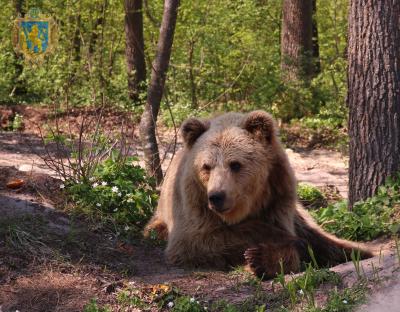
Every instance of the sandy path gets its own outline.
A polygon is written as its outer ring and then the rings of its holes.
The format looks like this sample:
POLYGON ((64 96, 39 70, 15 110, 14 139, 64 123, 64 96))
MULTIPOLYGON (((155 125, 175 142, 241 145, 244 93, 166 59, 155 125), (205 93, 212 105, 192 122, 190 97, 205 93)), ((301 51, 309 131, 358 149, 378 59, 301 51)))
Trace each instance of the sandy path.
MULTIPOLYGON (((287 149, 288 156, 296 174, 297 179, 301 182, 308 183, 320 187, 331 185, 335 186, 339 191, 342 197, 346 198, 348 181, 347 174, 347 165, 348 159, 337 152, 322 149, 302 152, 295 152, 291 149, 287 149)), ((38 155, 45 155, 45 150, 41 147, 40 140, 34 135, 3 132, 0 135, 0 166, 15 166, 18 170, 27 172, 32 171, 40 173, 53 174, 45 165, 43 161, 38 155)), ((168 167, 170 156, 168 153, 166 159, 163 164, 164 169, 168 167)), ((162 155, 168 146, 167 142, 160 145, 162 155)), ((143 153, 138 149, 133 151, 140 156, 143 153)))

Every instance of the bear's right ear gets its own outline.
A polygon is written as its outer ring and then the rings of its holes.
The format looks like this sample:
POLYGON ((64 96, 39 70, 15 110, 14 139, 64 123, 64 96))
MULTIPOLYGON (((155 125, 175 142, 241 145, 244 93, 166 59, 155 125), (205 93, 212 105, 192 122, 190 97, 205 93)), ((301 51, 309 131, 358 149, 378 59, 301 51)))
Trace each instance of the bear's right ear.
POLYGON ((190 148, 203 133, 209 129, 210 123, 209 121, 205 120, 201 120, 194 118, 188 118, 183 124, 181 128, 183 138, 186 146, 190 148))

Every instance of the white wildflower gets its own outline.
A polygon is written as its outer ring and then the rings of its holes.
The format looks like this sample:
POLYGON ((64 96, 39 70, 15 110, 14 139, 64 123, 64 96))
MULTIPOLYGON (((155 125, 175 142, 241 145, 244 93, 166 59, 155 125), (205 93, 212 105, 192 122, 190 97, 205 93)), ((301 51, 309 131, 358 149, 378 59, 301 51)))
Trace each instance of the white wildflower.
POLYGON ((107 186, 107 182, 105 181, 104 181, 100 184, 103 186, 107 186))
POLYGON ((92 187, 95 188, 99 185, 96 181, 95 183, 92 184, 92 187))
POLYGON ((112 192, 117 193, 118 191, 118 187, 117 186, 113 186, 112 188, 112 192))
POLYGON ((301 295, 304 295, 304 291, 301 289, 297 292, 301 295))
POLYGON ((195 302, 195 298, 191 297, 193 298, 190 298, 190 302, 193 303, 195 302))
POLYGON ((127 201, 128 203, 132 203, 133 201, 133 199, 132 198, 128 198, 127 201))
POLYGON ((122 195, 122 193, 120 192, 117 194, 120 198, 122 195))
POLYGON ((64 189, 65 187, 65 185, 64 184, 60 184, 59 188, 60 186, 60 189, 64 189))
POLYGON ((93 182, 95 179, 95 177, 91 177, 90 176, 89 181, 93 182))
POLYGON ((118 210, 118 208, 116 208, 112 211, 117 212, 118 210))
POLYGON ((128 231, 130 228, 127 224, 124 228, 125 231, 128 231))
POLYGON ((349 303, 346 301, 348 300, 346 300, 341 301, 345 304, 349 303))
POLYGON ((166 305, 170 308, 171 308, 175 305, 174 304, 172 301, 170 302, 166 305))
POLYGON ((101 207, 101 204, 100 203, 96 203, 97 208, 98 207, 101 207))

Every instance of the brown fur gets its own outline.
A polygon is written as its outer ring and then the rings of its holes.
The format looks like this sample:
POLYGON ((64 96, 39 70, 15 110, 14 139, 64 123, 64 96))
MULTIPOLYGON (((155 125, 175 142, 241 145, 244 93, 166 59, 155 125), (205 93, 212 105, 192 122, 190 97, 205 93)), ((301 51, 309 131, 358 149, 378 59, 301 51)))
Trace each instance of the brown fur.
POLYGON ((310 245, 320 265, 332 265, 346 261, 352 249, 360 249, 363 258, 371 256, 371 252, 352 242, 341 240, 325 232, 313 222, 308 214, 297 202, 295 178, 287 157, 278 139, 274 122, 270 115, 262 111, 255 111, 247 114, 228 113, 210 120, 189 119, 182 125, 182 133, 186 147, 178 153, 172 162, 163 185, 157 211, 146 228, 147 232, 153 228, 169 239, 165 254, 171 263, 195 266, 208 266, 222 268, 247 263, 248 268, 259 276, 272 277, 280 270, 279 259, 283 261, 285 272, 294 272, 299 270, 301 261, 310 261, 307 246, 310 245), (222 210, 218 210, 209 200, 210 194, 225 193, 222 210))

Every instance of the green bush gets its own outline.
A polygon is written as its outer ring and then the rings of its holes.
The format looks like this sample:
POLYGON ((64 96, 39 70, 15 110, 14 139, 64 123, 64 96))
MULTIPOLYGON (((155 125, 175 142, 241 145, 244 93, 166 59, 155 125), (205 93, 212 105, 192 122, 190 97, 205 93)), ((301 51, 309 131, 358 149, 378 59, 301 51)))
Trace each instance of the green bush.
POLYGON ((111 312, 111 309, 107 307, 104 307, 98 306, 96 299, 91 299, 89 303, 84 307, 83 312, 111 312))
POLYGON ((176 312, 202 312, 206 310, 201 306, 199 302, 194 299, 196 298, 185 296, 184 296, 176 298, 173 307, 171 311, 176 312))
POLYGON ((340 237, 353 240, 371 240, 381 235, 399 232, 400 224, 398 214, 400 206, 400 174, 395 180, 389 179, 385 185, 380 187, 376 195, 364 201, 356 203, 351 211, 347 208, 347 202, 343 201, 318 210, 312 213, 318 223, 322 225, 326 230, 340 237))
POLYGON ((297 187, 297 194, 300 201, 306 208, 319 208, 325 205, 326 204, 326 200, 323 194, 322 193, 318 188, 308 184, 303 183, 299 183, 297 187))
POLYGON ((154 187, 153 180, 147 177, 144 169, 138 165, 133 164, 138 160, 132 156, 122 160, 115 154, 98 165, 92 177, 85 181, 80 181, 77 183, 66 181, 66 189, 72 200, 82 211, 90 215, 96 215, 106 219, 112 220, 127 232, 140 229, 149 219, 151 216, 158 197, 154 187))

